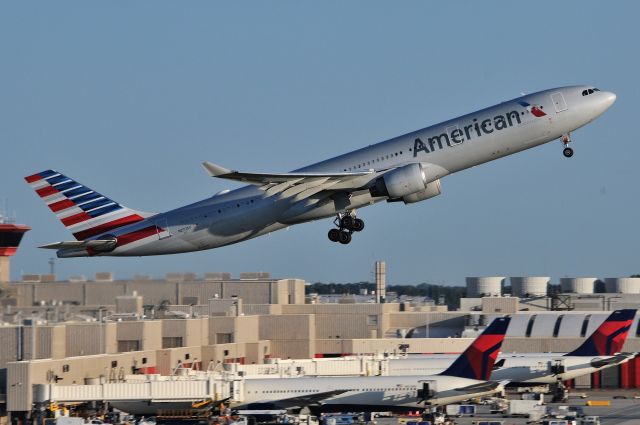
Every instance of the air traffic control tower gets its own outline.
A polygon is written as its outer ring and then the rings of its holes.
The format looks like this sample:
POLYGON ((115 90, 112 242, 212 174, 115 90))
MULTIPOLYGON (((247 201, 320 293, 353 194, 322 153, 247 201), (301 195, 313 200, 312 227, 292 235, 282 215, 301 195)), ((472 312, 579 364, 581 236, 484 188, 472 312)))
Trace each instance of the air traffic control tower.
POLYGON ((16 253, 23 236, 28 231, 32 229, 25 225, 11 223, 0 214, 0 283, 9 282, 11 278, 10 273, 10 258, 16 253))

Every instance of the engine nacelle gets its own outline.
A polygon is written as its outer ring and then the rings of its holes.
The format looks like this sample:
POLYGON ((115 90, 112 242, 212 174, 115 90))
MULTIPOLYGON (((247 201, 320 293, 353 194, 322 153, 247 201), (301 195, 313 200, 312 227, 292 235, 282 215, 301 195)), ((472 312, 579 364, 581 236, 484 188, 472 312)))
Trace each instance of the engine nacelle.
POLYGON ((403 197, 401 199, 405 204, 416 203, 439 195, 442 193, 440 179, 438 179, 430 183, 429 183, 425 189, 411 194, 403 197))
POLYGON ((370 190, 372 196, 376 197, 385 196, 394 200, 398 200, 406 196, 426 189, 428 183, 424 172, 420 163, 412 163, 388 172, 376 180, 375 184, 370 190))

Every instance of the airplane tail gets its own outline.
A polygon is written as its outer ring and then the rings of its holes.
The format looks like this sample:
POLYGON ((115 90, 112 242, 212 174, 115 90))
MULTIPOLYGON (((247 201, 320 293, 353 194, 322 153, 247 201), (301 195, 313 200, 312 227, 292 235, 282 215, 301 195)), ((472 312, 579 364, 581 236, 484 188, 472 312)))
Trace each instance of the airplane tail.
POLYGON ((568 356, 600 356, 605 355, 609 356, 620 352, 625 342, 637 309, 624 309, 613 311, 610 315, 587 340, 575 350, 565 355, 568 356))
POLYGON ((54 170, 47 170, 25 177, 26 181, 44 201, 66 228, 72 232, 76 240, 82 241, 115 229, 143 220, 151 214, 130 209, 54 170))
POLYGON ((480 380, 489 380, 492 371, 501 346, 505 336, 508 325, 510 321, 510 317, 500 317, 495 319, 451 365, 448 369, 439 374, 442 375, 465 378, 480 380))

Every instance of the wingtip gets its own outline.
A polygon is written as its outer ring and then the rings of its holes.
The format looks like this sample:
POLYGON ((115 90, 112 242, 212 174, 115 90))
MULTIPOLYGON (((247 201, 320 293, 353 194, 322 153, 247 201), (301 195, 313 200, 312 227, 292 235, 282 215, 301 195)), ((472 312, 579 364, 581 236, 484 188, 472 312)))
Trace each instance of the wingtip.
POLYGON ((202 163, 203 168, 211 175, 209 176, 215 177, 231 173, 232 171, 230 170, 210 162, 206 161, 202 163))

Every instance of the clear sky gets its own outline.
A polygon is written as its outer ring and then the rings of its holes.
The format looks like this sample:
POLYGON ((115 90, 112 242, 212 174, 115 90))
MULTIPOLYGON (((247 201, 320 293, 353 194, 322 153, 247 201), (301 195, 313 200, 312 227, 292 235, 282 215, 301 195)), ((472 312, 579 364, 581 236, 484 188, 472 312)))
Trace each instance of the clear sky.
POLYGON ((388 282, 463 284, 465 275, 625 276, 640 272, 638 219, 640 207, 638 117, 640 62, 639 2, 544 1, 528 2, 375 1, 137 2, 25 2, 0 2, 0 199, 7 199, 19 222, 32 226, 13 262, 13 279, 24 273, 46 273, 52 252, 35 248, 41 244, 73 238, 22 180, 25 176, 51 167, 132 208, 160 213, 238 185, 209 178, 199 164, 205 160, 245 171, 284 172, 534 91, 570 84, 591 84, 619 95, 616 104, 595 122, 573 133, 574 158, 563 158, 559 141, 443 178, 443 196, 414 205, 380 204, 359 211, 367 226, 347 247, 327 241, 331 219, 302 225, 236 245, 203 252, 148 258, 88 258, 57 260, 57 274, 63 278, 112 270, 120 279, 141 273, 163 276, 165 272, 268 271, 279 277, 299 277, 313 282, 371 280, 374 260, 387 260, 388 282))

